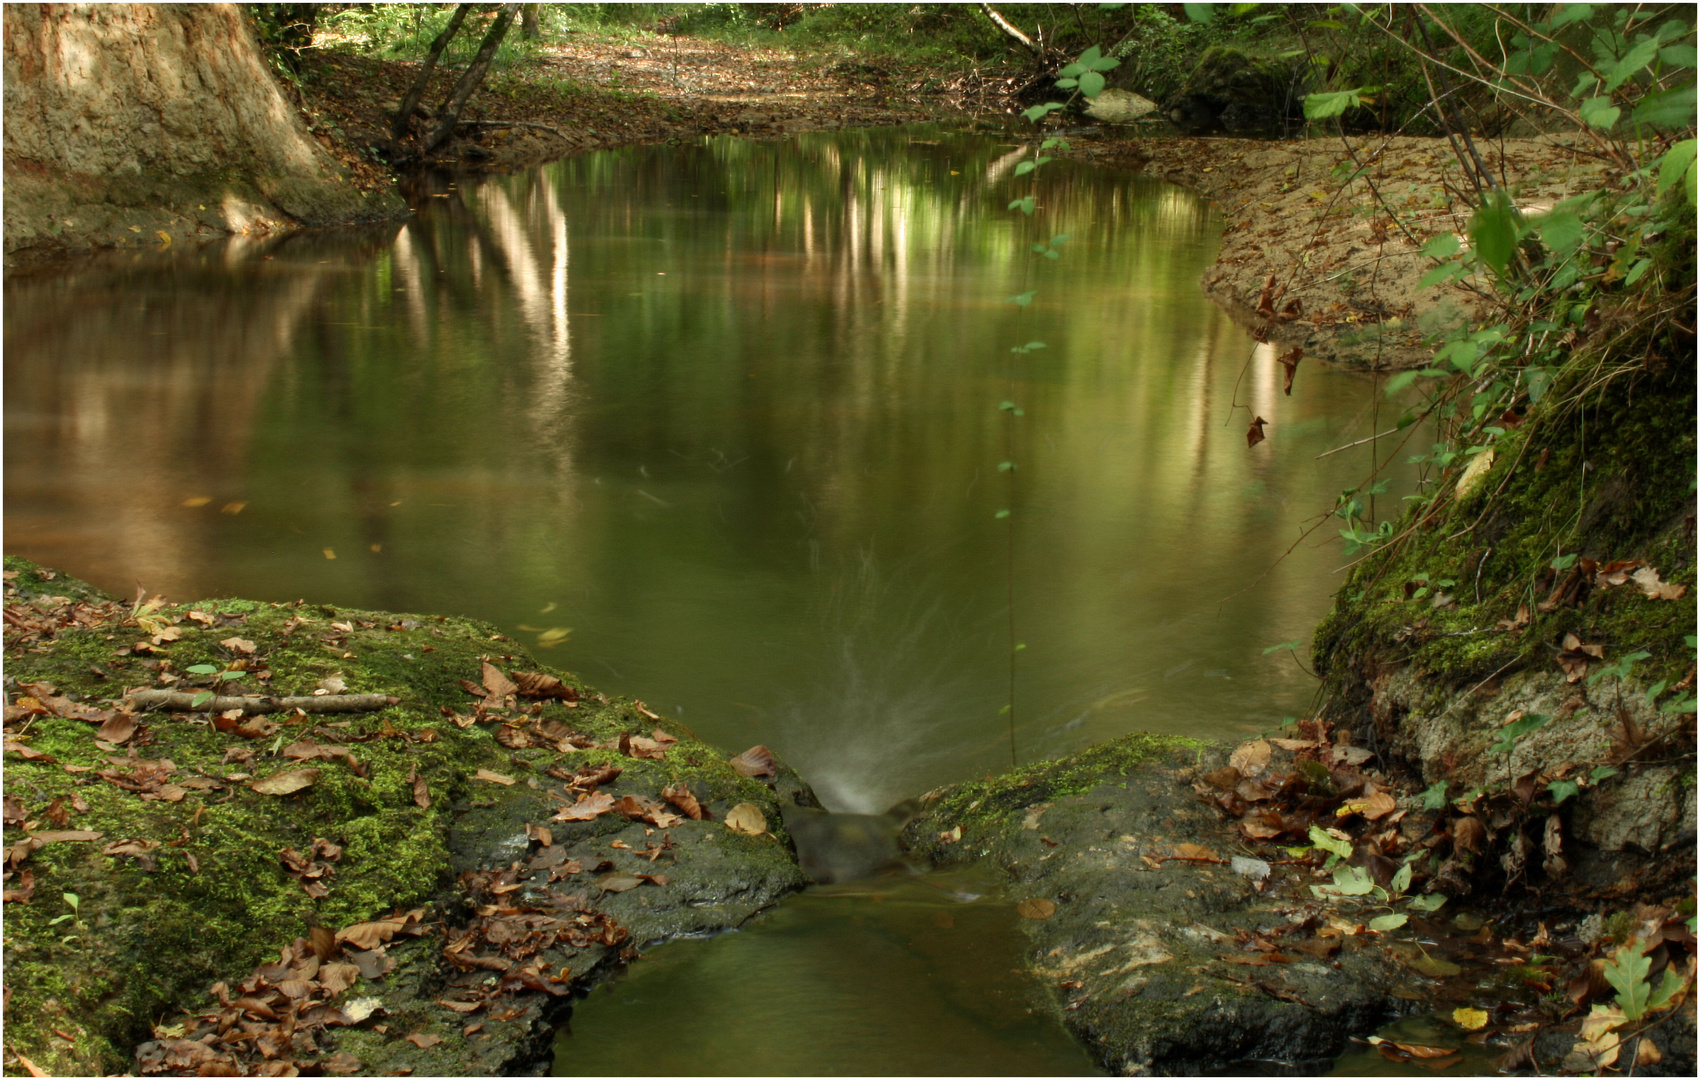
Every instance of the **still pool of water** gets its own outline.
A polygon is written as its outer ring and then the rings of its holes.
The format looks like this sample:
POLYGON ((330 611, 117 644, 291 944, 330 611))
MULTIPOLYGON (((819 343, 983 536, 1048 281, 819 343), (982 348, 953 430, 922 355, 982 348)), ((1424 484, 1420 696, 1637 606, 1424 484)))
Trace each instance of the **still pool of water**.
POLYGON ((642 1072, 654 1075, 1089 1075, 1097 1071, 1084 1051, 1037 1004, 1044 992, 1023 969, 1015 905, 987 870, 880 878, 813 889, 760 917, 750 928, 708 939, 675 942, 652 952, 575 1007, 572 1024, 557 1040, 556 1075, 606 1075, 632 1071, 634 1042, 644 1044, 642 1072))
MULTIPOLYGON (((1137 730, 1237 738, 1304 711, 1314 686, 1279 644, 1307 639, 1346 563, 1331 523, 1299 537, 1370 471, 1371 446, 1319 457, 1376 431, 1378 395, 1369 380, 1305 365, 1289 398, 1271 348, 1254 344, 1196 286, 1217 247, 1220 217, 1194 194, 1139 177, 1055 161, 1033 179, 1015 175, 1024 148, 992 136, 919 128, 632 148, 577 157, 516 176, 421 181, 407 224, 242 240, 186 252, 123 253, 58 270, 10 273, 5 285, 5 548, 127 595, 139 584, 178 601, 219 594, 476 616, 607 691, 634 695, 730 752, 764 742, 802 771, 833 810, 872 812, 929 788, 1008 767, 1011 753, 1030 761, 1137 730), (1248 450, 1244 433, 1254 414, 1267 420, 1268 441, 1248 450), (1031 218, 1005 208, 1029 190, 1039 197, 1031 218)), ((1070 1072, 1091 1068, 1056 1027, 1032 1019, 1007 902, 958 905, 925 881, 810 892, 738 933, 661 948, 579 1009, 561 1067, 594 1072, 1070 1072), (796 1032, 729 1045, 724 1032, 780 1008, 796 1032), (877 1059, 827 1046, 822 1030, 850 1045, 884 1028, 877 1059), (658 1068, 670 1042, 716 1048, 658 1068)))
POLYGON ((420 214, 402 227, 317 232, 180 254, 118 256, 53 274, 10 275, 5 294, 5 547, 129 596, 138 583, 179 600, 222 594, 471 615, 491 621, 606 691, 634 695, 731 752, 763 742, 801 769, 833 809, 872 812, 933 786, 1007 766, 1012 596, 1016 754, 1029 761, 1139 729, 1237 738, 1303 711, 1313 684, 1276 644, 1308 637, 1345 563, 1330 523, 1280 561, 1304 525, 1368 472, 1369 446, 1316 461, 1316 454, 1369 434, 1375 398, 1368 380, 1307 365, 1284 398, 1277 364, 1201 294, 1196 282, 1216 250, 1220 218, 1192 193, 1132 175, 1059 162, 1046 166, 1031 220, 1003 209, 1031 181, 1013 176, 1022 149, 986 136, 899 129, 608 151, 481 183, 440 178, 415 192, 420 214), (1243 434, 1253 413, 1268 420, 1268 441, 1248 451, 1243 434), (1062 233, 1061 260, 1036 257, 1028 245, 1062 233))

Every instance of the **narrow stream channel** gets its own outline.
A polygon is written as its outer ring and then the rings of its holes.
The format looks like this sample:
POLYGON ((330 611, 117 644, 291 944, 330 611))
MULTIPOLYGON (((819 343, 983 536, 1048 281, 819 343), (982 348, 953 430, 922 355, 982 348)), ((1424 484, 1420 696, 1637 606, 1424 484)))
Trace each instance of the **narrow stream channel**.
MULTIPOLYGON (((624 148, 487 181, 435 176, 413 192, 420 213, 405 225, 230 242, 193 252, 114 255, 57 271, 12 272, 5 283, 5 548, 130 596, 138 583, 176 599, 226 594, 478 616, 607 691, 634 695, 731 752, 763 742, 798 768, 833 810, 873 812, 931 787, 1008 767, 1010 586, 1016 623, 1015 744, 1022 760, 1052 756, 1138 729, 1239 739, 1304 711, 1314 685, 1280 644, 1307 639, 1347 561, 1330 522, 1295 547, 1301 531, 1369 472, 1370 447, 1317 457, 1372 433, 1378 396, 1369 380, 1306 365, 1286 398, 1272 349, 1252 343, 1196 286, 1216 247, 1221 219, 1192 193, 1143 178, 1059 162, 1046 167, 1032 221, 1006 211, 1023 149, 998 137, 927 127, 624 148), (1023 408, 1012 473, 1002 473, 1006 398, 1023 408), (1068 234, 1058 261, 1031 256, 1030 242, 1068 234), (1048 346, 1020 359, 1012 393, 1009 348, 1035 340, 1048 346), (1247 450, 1251 416, 1266 418, 1268 442, 1247 450), (1015 510, 1013 565, 998 510, 1015 510)), ((1092 1065, 1053 1024, 1033 1018, 1011 921, 950 883, 902 879, 812 892, 737 934, 663 948, 580 1008, 559 1065, 582 1072, 652 1071, 656 1040, 679 1045, 678 1072, 1080 1072, 1092 1065), (834 1056, 821 1025, 838 1037, 879 1029, 867 1056, 834 1056), (738 1030, 740 1015, 793 1018, 785 1029, 738 1030)), ((1401 476, 1380 511, 1397 513, 1401 476)))

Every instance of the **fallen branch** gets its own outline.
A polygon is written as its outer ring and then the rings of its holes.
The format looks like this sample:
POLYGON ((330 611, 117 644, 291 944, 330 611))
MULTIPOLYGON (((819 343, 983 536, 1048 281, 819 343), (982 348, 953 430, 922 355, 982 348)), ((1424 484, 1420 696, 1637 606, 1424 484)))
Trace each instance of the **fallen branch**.
POLYGON ((564 139, 564 135, 557 127, 535 122, 478 120, 456 120, 456 126, 513 127, 533 128, 546 131, 564 139))
POLYGON ((128 696, 122 700, 145 708, 175 711, 199 711, 222 712, 240 709, 243 713, 251 715, 297 711, 312 713, 335 713, 373 711, 399 704, 400 698, 381 694, 352 694, 278 697, 274 696, 217 696, 197 702, 201 695, 193 693, 159 690, 143 690, 128 696))

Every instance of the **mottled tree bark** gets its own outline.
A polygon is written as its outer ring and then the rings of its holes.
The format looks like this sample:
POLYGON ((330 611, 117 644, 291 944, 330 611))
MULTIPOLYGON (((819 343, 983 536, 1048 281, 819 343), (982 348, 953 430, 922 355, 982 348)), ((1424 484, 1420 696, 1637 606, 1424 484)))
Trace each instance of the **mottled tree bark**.
POLYGON ((458 5, 449 22, 442 32, 434 39, 418 76, 401 103, 392 125, 392 138, 398 140, 405 136, 413 114, 421 99, 442 53, 460 28, 473 4, 463 3, 458 5))
POLYGON ((445 142, 452 133, 467 99, 482 82, 488 67, 520 8, 520 3, 509 3, 502 6, 472 63, 462 75, 448 101, 440 111, 422 148, 428 153, 445 142))

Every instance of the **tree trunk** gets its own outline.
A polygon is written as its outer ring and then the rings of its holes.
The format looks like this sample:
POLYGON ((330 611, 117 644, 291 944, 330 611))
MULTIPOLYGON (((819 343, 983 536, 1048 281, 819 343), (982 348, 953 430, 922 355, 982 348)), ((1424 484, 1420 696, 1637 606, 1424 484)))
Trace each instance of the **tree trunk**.
POLYGON ((423 96, 436 65, 451 39, 455 36, 473 5, 467 2, 458 5, 449 22, 442 32, 434 39, 418 76, 401 103, 392 126, 392 139, 399 140, 405 136, 413 114, 423 96))
POLYGON ((541 4, 535 3, 525 3, 521 7, 522 38, 529 40, 535 40, 539 38, 541 33, 540 22, 540 12, 541 4))
POLYGON ((499 45, 510 27, 522 4, 509 3, 502 6, 472 63, 460 78, 449 100, 440 111, 423 148, 427 154, 445 142, 452 133, 467 100, 482 81, 499 45))

